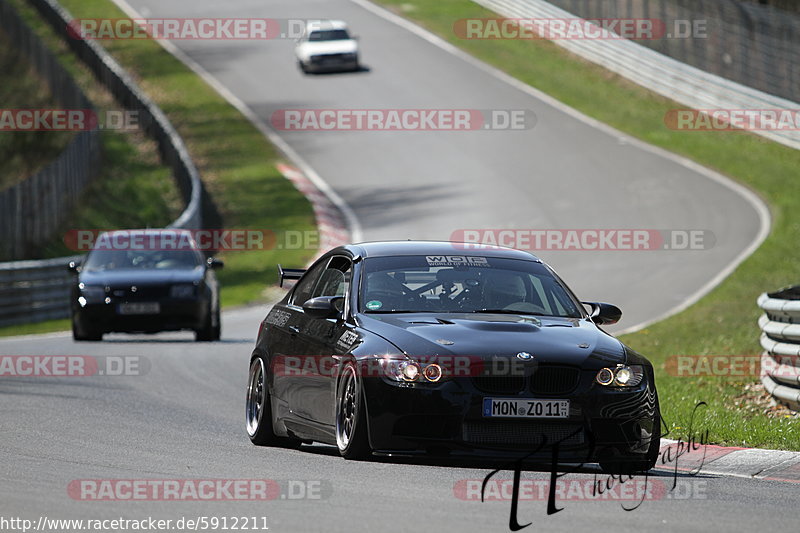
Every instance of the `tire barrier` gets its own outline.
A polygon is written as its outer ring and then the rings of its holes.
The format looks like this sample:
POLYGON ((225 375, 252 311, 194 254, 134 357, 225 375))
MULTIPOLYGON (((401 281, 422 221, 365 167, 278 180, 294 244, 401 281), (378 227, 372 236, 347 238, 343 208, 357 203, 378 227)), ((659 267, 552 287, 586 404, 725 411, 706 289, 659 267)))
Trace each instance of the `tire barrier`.
POLYGON ((761 332, 760 343, 763 349, 761 364, 761 381, 765 388, 774 398, 796 410, 800 410, 800 284, 774 292, 761 294, 756 302, 764 312, 758 322, 761 332))

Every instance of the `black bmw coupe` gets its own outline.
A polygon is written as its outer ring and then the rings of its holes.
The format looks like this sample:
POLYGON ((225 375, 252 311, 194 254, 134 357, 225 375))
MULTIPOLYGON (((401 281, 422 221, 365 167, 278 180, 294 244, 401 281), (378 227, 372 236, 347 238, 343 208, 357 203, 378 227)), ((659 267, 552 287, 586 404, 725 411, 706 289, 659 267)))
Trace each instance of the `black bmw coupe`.
POLYGON ((297 283, 263 320, 251 358, 246 398, 246 428, 252 442, 258 445, 295 446, 313 441, 336 445, 344 458, 358 458, 373 454, 511 457, 550 461, 556 445, 559 463, 598 462, 606 471, 640 471, 652 468, 658 455, 661 423, 652 363, 597 326, 618 322, 622 312, 610 304, 581 302, 548 265, 529 253, 510 249, 441 242, 402 241, 346 245, 327 252, 307 270, 279 268, 282 280, 295 279, 297 283))

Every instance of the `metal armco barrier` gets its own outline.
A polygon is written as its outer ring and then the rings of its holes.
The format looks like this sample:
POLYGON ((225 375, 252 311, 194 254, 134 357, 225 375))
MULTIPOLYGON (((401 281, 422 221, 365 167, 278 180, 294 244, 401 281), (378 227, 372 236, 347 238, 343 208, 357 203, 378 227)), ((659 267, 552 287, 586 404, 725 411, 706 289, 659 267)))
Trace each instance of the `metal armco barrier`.
MULTIPOLYGON (((143 93, 132 79, 114 59, 96 42, 70 38, 67 23, 74 18, 54 0, 30 0, 56 32, 65 40, 84 63, 92 70, 99 81, 111 92, 118 103, 127 109, 137 111, 140 125, 148 136, 156 140, 162 160, 171 168, 186 204, 185 211, 167 227, 191 229, 221 226, 221 221, 217 210, 204 188, 198 172, 182 140, 162 111, 143 93)), ((68 317, 70 313, 68 297, 71 277, 67 270, 68 263, 81 257, 67 257, 38 261, 20 261, 0 263, 0 327, 68 317)), ((37 216, 47 216, 46 207, 36 210, 37 216)), ((4 0, 0 0, 0 6, 8 7, 4 0)), ((71 164, 80 165, 77 161, 71 160, 71 164)))
POLYGON ((657 19, 665 24, 665 32, 673 37, 639 40, 638 43, 689 65, 747 86, 797 102, 800 96, 800 14, 740 0, 668 0, 637 2, 625 0, 547 0, 551 3, 580 17, 589 19, 616 18, 628 19, 639 18, 657 19), (693 26, 702 30, 693 36, 693 26))
POLYGON ((760 295, 757 302, 764 313, 759 319, 758 324, 762 331, 760 342, 763 349, 761 380, 766 390, 778 400, 796 410, 800 410, 800 285, 760 295))
MULTIPOLYGON (((85 187, 94 176, 100 164, 101 149, 99 129, 77 132, 63 152, 41 170, 22 181, 0 192, 0 258, 12 258, 25 257, 33 250, 49 241, 71 213, 85 187)), ((38 36, 28 28, 5 0, 0 0, 0 29, 21 55, 45 81, 54 97, 63 108, 93 110, 93 106, 65 69, 38 36)), ((3 135, 16 135, 6 131, 3 135)))
POLYGON ((10 325, 69 317, 69 294, 72 275, 66 268, 70 260, 80 260, 80 255, 75 257, 33 261, 23 261, 0 263, 0 325, 10 325))
MULTIPOLYGON (((714 109, 733 110, 797 110, 800 106, 797 102, 747 86, 703 70, 630 40, 624 39, 556 39, 554 43, 587 60, 598 64, 648 89, 671 99, 688 108, 704 110, 714 109)), ((575 14, 543 0, 472 0, 506 18, 566 19, 574 18, 581 5, 611 5, 617 2, 606 3, 594 0, 557 2, 575 10, 575 14)), ((796 149, 800 149, 800 129, 774 129, 770 130, 753 130, 756 134, 796 149)), ((800 80, 800 66, 796 62, 800 56, 797 51, 800 44, 789 50, 780 57, 791 57, 794 62, 785 67, 790 70, 781 75, 783 79, 790 79, 790 92, 776 90, 776 94, 790 94, 796 98, 800 80)), ((673 0, 663 0, 659 3, 623 2, 627 6, 644 4, 661 5, 673 0)), ((747 79, 756 80, 754 73, 744 68, 741 73, 747 79)), ((729 49, 729 56, 737 58, 744 52, 739 49, 729 49)), ((679 45, 688 46, 684 39, 674 39, 679 45)), ((696 1, 696 5, 711 3, 696 1)), ((615 16, 625 16, 623 10, 615 16)), ((649 16, 657 17, 654 10, 649 16)), ((696 39, 701 46, 703 40, 696 39)))

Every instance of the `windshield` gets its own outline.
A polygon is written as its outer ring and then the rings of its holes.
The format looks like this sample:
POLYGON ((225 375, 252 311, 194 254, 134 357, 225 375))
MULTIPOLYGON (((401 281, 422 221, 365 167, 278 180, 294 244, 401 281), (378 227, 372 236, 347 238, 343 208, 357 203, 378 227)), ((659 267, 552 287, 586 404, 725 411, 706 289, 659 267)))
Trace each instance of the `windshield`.
POLYGON ((343 29, 339 29, 337 30, 322 30, 314 31, 309 34, 308 41, 325 41, 342 40, 346 40, 351 39, 347 31, 343 29))
POLYGON ((129 269, 159 269, 163 270, 170 269, 189 270, 199 267, 202 263, 198 252, 193 250, 95 250, 90 253, 83 270, 94 271, 129 269))
POLYGON ((529 261, 471 256, 401 256, 397 257, 367 258, 364 262, 359 303, 360 311, 366 313, 417 312, 469 313, 490 312, 580 318, 582 314, 573 296, 543 264, 529 261))

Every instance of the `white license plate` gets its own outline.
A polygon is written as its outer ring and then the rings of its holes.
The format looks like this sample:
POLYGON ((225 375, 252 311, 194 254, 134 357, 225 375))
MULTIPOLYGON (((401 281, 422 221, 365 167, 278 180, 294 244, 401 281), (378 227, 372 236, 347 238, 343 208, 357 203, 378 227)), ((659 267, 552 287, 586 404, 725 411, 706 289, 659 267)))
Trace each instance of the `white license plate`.
POLYGON ((160 304, 157 302, 137 302, 135 303, 123 303, 119 304, 118 311, 120 315, 147 315, 160 313, 160 304))
POLYGON ((510 398, 484 398, 483 403, 483 417, 490 417, 517 418, 568 418, 570 400, 545 400, 510 398))

